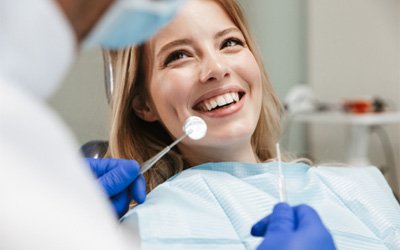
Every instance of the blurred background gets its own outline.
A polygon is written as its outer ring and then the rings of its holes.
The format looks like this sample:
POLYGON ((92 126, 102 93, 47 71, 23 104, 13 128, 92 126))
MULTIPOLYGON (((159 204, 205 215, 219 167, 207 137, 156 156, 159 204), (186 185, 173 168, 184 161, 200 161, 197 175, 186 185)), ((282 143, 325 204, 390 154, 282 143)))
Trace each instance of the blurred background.
MULTIPOLYGON (((400 116, 398 112, 400 108, 400 0, 239 0, 246 12, 254 35, 261 51, 265 65, 275 89, 288 110, 284 120, 281 144, 287 151, 310 158, 316 163, 347 163, 351 165, 359 165, 372 164, 380 168, 396 193, 399 194, 400 166, 400 116), (376 105, 362 110, 347 109, 348 113, 343 113, 343 108, 353 101, 360 105, 371 100, 379 100, 384 108, 376 111, 376 105)), ((62 86, 49 102, 69 126, 76 136, 78 143, 83 144, 92 140, 107 140, 108 135, 110 112, 105 95, 102 55, 99 49, 82 52, 62 86)))

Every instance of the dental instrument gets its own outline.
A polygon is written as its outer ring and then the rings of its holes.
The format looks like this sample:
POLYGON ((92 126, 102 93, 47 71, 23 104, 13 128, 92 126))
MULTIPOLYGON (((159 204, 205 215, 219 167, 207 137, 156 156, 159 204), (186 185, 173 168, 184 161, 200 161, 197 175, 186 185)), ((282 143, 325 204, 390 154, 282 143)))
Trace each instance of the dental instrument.
POLYGON ((182 129, 183 129, 184 133, 184 135, 183 135, 168 146, 166 147, 156 155, 151 158, 142 164, 141 171, 140 169, 140 174, 144 173, 148 170, 161 158, 167 153, 171 150, 171 148, 181 141, 187 136, 191 139, 194 140, 198 140, 204 137, 207 131, 207 125, 204 120, 199 117, 195 116, 190 116, 190 117, 186 119, 182 129))
POLYGON ((279 198, 280 202, 287 202, 286 186, 284 177, 282 169, 281 158, 280 148, 279 143, 276 143, 276 148, 278 164, 278 184, 279 198))

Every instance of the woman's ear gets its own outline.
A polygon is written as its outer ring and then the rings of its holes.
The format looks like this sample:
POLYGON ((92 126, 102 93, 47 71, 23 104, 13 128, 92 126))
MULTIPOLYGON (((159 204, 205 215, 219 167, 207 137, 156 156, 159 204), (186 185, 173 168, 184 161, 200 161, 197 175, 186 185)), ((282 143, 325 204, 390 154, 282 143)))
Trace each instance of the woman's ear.
POLYGON ((132 106, 135 113, 135 114, 143 120, 149 122, 153 122, 159 120, 159 118, 157 112, 156 112, 154 107, 146 101, 142 101, 141 102, 140 97, 136 97, 133 101, 132 106))

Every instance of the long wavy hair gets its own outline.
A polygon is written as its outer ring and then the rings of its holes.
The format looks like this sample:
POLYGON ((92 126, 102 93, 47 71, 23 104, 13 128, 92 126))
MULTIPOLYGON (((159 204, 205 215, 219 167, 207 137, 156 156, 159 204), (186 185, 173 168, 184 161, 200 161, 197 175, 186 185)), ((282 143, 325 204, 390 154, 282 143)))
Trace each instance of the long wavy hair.
MULTIPOLYGON (((141 163, 153 156, 173 141, 169 134, 159 122, 146 122, 135 114, 133 105, 144 104, 149 96, 145 83, 150 79, 150 70, 153 66, 148 54, 148 45, 144 44, 139 46, 117 51, 103 51, 110 57, 113 69, 115 87, 111 102, 112 110, 112 120, 107 157, 133 159, 141 163)), ((267 161, 276 156, 275 144, 281 134, 280 121, 282 110, 282 106, 272 87, 271 83, 263 65, 260 54, 249 31, 243 12, 236 0, 212 0, 220 5, 243 34, 249 48, 258 63, 262 77, 262 107, 258 123, 251 139, 251 144, 254 152, 260 161, 267 161)), ((153 167, 145 173, 149 191, 175 174, 191 166, 176 146, 153 167)))

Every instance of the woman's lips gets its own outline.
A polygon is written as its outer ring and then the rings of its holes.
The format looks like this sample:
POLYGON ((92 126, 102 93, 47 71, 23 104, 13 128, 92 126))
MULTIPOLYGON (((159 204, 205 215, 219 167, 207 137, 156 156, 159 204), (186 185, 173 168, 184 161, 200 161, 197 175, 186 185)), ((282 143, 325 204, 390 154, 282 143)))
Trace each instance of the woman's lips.
POLYGON ((236 92, 229 92, 224 94, 223 94, 207 99, 196 105, 195 109, 200 110, 205 112, 214 110, 214 109, 223 107, 239 101, 239 94, 236 92))
POLYGON ((243 92, 227 92, 227 93, 212 97, 201 102, 194 107, 194 109, 200 112, 205 115, 213 117, 220 117, 229 115, 236 112, 241 109, 244 103, 244 99, 245 93, 243 92))
POLYGON ((240 98, 244 95, 244 92, 240 91, 227 91, 213 96, 209 98, 206 98, 194 105, 193 109, 197 111, 208 112, 210 112, 216 109, 224 108, 225 107, 233 104, 239 102, 240 98))

